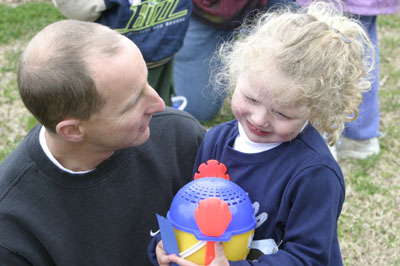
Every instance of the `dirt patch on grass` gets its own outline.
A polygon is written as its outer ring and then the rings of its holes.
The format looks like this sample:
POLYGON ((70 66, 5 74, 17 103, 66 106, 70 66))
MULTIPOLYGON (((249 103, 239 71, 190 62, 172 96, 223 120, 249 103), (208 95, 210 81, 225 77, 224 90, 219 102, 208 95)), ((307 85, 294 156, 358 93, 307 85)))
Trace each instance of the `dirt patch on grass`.
POLYGON ((21 100, 18 92, 17 79, 15 71, 7 71, 8 65, 14 63, 9 61, 5 55, 11 51, 20 50, 24 49, 25 43, 17 42, 8 45, 0 46, 0 114, 0 139, 2 140, 0 143, 0 151, 6 152, 12 150, 17 142, 26 134, 27 128, 26 126, 27 120, 30 115, 21 100))

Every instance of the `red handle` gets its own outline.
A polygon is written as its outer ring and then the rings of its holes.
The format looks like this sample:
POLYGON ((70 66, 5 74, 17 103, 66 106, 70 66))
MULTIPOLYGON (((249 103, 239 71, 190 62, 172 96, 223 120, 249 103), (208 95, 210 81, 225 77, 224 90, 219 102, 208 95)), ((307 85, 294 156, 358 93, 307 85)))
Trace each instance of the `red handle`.
POLYGON ((209 265, 214 260, 215 256, 215 242, 209 241, 207 241, 206 246, 205 264, 205 265, 209 265))

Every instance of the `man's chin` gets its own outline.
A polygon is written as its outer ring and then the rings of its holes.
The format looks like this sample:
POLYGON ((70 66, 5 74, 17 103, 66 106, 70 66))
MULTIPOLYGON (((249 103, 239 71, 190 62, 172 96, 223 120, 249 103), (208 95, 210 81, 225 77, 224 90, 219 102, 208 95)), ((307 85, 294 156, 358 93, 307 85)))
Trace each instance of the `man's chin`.
POLYGON ((141 134, 139 138, 138 137, 132 146, 138 146, 143 144, 149 140, 150 136, 150 130, 148 126, 147 129, 141 134))

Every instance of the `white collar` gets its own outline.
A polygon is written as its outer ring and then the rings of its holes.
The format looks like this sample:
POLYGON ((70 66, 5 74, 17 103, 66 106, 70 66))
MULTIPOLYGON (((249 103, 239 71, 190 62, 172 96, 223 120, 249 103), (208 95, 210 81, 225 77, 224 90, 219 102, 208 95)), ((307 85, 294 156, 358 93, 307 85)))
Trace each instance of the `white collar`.
POLYGON ((245 153, 249 153, 249 154, 262 152, 265 151, 272 149, 280 145, 283 142, 269 143, 257 143, 250 140, 246 135, 243 128, 239 122, 238 121, 238 125, 239 133, 234 142, 233 149, 245 153))
POLYGON ((39 137, 39 141, 42 148, 46 155, 49 159, 51 161, 59 168, 62 170, 71 174, 84 174, 92 171, 93 170, 81 171, 75 172, 64 167, 58 162, 49 149, 49 148, 46 141, 45 134, 45 128, 43 125, 40 130, 39 137))

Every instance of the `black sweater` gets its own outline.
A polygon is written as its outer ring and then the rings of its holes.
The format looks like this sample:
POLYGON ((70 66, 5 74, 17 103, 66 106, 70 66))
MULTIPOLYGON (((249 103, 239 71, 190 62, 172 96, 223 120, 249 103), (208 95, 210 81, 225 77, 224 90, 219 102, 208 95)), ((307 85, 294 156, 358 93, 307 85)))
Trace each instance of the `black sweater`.
POLYGON ((204 134, 204 130, 194 118, 182 112, 167 108, 167 111, 154 115, 150 125, 151 133, 150 140, 141 146, 118 150, 108 159, 99 165, 95 170, 85 174, 70 174, 61 170, 50 161, 42 150, 39 141, 40 125, 35 127, 15 150, 0 164, 0 265, 5 266, 35 265, 40 266, 56 265, 77 266, 108 265, 106 266, 150 265, 146 256, 146 248, 150 238, 150 231, 156 231, 158 227, 155 214, 158 213, 164 216, 174 195, 180 187, 192 179, 192 169, 197 150, 204 134))

